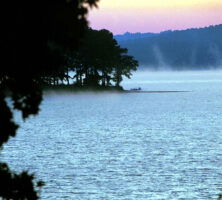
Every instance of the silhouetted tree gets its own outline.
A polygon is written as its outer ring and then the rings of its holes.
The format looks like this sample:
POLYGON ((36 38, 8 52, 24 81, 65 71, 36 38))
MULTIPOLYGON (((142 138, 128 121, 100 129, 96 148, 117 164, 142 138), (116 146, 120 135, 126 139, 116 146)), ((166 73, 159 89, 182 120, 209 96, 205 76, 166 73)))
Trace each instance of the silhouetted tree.
MULTIPOLYGON (((13 113, 6 101, 6 97, 10 98, 14 104, 12 108, 21 111, 24 120, 32 114, 37 114, 39 110, 39 105, 42 99, 42 92, 39 84, 43 81, 58 81, 49 79, 49 75, 56 77, 59 70, 65 61, 64 56, 64 52, 78 47, 80 39, 87 24, 86 15, 90 7, 96 6, 97 0, 55 0, 33 1, 23 0, 25 1, 10 0, 12 1, 0 1, 0 15, 1 33, 0 44, 1 54, 0 85, 0 148, 7 142, 10 137, 15 137, 18 126, 13 120, 13 113)), ((42 182, 33 183, 34 176, 24 172, 17 174, 11 171, 5 163, 0 163, 0 196, 4 199, 30 199, 34 200, 39 198, 38 191, 35 186, 42 187, 42 182)))
POLYGON ((111 81, 117 83, 115 84, 118 88, 122 80, 122 76, 131 77, 131 71, 135 71, 137 69, 138 63, 132 56, 127 56, 127 49, 120 47, 117 42, 113 37, 113 34, 107 30, 96 30, 88 29, 85 34, 83 43, 81 47, 78 51, 70 53, 67 60, 70 61, 66 64, 69 66, 64 66, 62 70, 68 71, 70 70, 74 72, 76 80, 76 85, 81 86, 103 86, 103 87, 111 85, 111 81))
POLYGON ((130 72, 132 71, 136 71, 138 66, 138 61, 133 58, 132 56, 124 55, 122 56, 121 56, 119 61, 116 66, 114 72, 114 77, 113 79, 116 84, 117 87, 120 87, 120 82, 123 80, 122 76, 126 76, 127 78, 131 78, 132 73, 130 72))

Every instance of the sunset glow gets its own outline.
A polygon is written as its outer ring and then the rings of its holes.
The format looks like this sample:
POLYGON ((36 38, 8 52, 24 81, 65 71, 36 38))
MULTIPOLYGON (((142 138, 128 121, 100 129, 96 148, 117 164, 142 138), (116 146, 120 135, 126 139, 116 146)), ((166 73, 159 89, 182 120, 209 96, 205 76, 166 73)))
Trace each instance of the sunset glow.
POLYGON ((99 5, 100 5, 101 8, 123 8, 121 9, 130 8, 134 9, 137 8, 162 8, 181 7, 181 8, 188 7, 192 8, 195 7, 206 7, 222 5, 222 2, 219 0, 135 0, 101 0, 99 5))
POLYGON ((135 0, 101 0, 99 3, 99 9, 95 9, 89 13, 89 18, 91 27, 96 29, 100 29, 104 28, 108 29, 116 34, 118 33, 131 32, 158 32, 171 29, 184 29, 194 27, 202 27, 222 23, 222 0, 135 0))

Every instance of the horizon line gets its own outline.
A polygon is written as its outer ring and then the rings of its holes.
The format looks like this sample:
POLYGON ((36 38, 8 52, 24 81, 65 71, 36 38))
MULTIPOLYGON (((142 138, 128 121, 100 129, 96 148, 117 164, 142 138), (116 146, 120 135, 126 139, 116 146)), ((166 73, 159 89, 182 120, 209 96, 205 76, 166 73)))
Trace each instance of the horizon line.
POLYGON ((193 29, 197 29, 208 28, 212 26, 217 26, 222 25, 222 21, 220 24, 213 24, 205 26, 193 27, 186 28, 184 29, 168 29, 156 32, 155 31, 153 32, 131 32, 127 31, 122 33, 118 33, 116 34, 109 30, 105 28, 99 29, 95 29, 91 27, 89 27, 95 30, 101 30, 105 29, 109 31, 115 36, 120 35, 124 35, 128 33, 131 34, 135 34, 139 33, 144 34, 148 33, 151 34, 160 34, 164 32, 171 31, 183 31, 193 29))

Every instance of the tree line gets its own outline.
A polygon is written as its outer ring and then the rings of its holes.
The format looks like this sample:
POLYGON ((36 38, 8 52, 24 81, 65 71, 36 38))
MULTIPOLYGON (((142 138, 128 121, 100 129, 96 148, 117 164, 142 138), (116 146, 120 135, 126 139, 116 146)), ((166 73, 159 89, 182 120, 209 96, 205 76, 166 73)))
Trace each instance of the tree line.
POLYGON ((114 38, 112 33, 105 29, 101 30, 95 30, 88 28, 86 29, 80 48, 78 50, 68 49, 70 50, 59 49, 59 47, 54 44, 51 44, 53 51, 60 51, 64 59, 62 62, 58 59, 54 60, 53 65, 57 65, 56 69, 42 77, 42 81, 44 85, 56 86, 61 85, 69 85, 71 84, 78 87, 88 86, 93 87, 108 87, 114 84, 114 86, 119 87, 122 80, 123 80, 123 76, 130 78, 132 74, 132 71, 136 70, 138 66, 138 62, 131 56, 127 55, 128 50, 125 48, 121 48, 117 42, 114 38))
POLYGON ((139 38, 135 35, 131 34, 130 40, 120 40, 120 36, 116 38, 121 46, 129 50, 130 55, 134 56, 140 63, 140 64, 146 68, 160 69, 169 68, 177 70, 192 69, 204 69, 221 68, 222 60, 221 62, 222 46, 222 42, 221 38, 222 32, 222 25, 216 25, 203 28, 196 28, 179 31, 167 31, 152 35, 148 34, 143 34, 144 37, 139 38))

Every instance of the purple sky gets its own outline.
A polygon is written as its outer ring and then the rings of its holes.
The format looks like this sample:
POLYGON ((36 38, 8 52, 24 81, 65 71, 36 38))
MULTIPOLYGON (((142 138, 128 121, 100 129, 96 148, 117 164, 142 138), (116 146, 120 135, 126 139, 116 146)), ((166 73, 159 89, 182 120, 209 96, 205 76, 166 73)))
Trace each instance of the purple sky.
POLYGON ((99 9, 95 9, 90 12, 89 16, 90 26, 95 29, 101 29, 105 28, 111 31, 115 34, 121 34, 127 32, 159 32, 171 29, 176 30, 199 27, 203 27, 222 23, 222 0, 152 0, 101 0, 99 4, 99 9))

